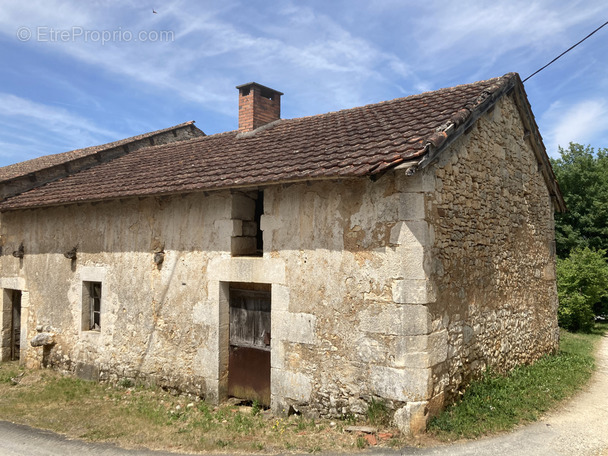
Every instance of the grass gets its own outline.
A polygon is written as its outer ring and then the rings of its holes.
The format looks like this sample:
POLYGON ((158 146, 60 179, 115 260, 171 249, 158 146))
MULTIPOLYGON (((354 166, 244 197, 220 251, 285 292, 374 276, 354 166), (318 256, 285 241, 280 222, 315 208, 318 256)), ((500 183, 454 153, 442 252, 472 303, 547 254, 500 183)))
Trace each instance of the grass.
POLYGON ((481 379, 472 383, 458 402, 448 408, 429 424, 429 434, 442 440, 454 440, 460 438, 475 438, 479 436, 511 429, 516 425, 537 420, 545 412, 555 407, 558 402, 572 396, 577 391, 588 381, 594 368, 593 350, 605 329, 598 328, 591 334, 573 334, 562 330, 560 348, 556 355, 544 357, 532 365, 515 368, 506 375, 499 375, 487 370, 481 379))
MULTIPOLYGON (((196 452, 227 452, 282 453, 357 452, 370 446, 361 433, 343 431, 348 425, 367 424, 378 428, 378 446, 401 448, 410 442, 391 425, 392 412, 383 401, 372 400, 365 416, 344 415, 341 420, 311 419, 303 416, 275 417, 255 402, 249 407, 232 405, 216 406, 184 396, 176 396, 164 390, 139 387, 131 381, 124 381, 115 386, 82 381, 47 370, 24 371, 14 362, 0 363, 0 418, 65 434, 74 438, 111 442, 129 448, 145 447, 173 451, 196 452)), ((559 401, 572 395, 589 379, 593 368, 593 348, 602 333, 597 329, 593 335, 562 333, 561 350, 556 356, 548 356, 533 365, 517 368, 506 377, 487 372, 482 379, 470 386, 459 403, 450 407, 430 424, 429 437, 443 440, 474 437, 511 428, 518 424, 535 420, 559 401)))
POLYGON ((383 401, 372 398, 367 411, 367 418, 370 424, 381 426, 386 426, 390 424, 392 420, 393 413, 391 412, 383 401))
MULTIPOLYGON (((196 452, 250 452, 266 454, 292 452, 306 453, 333 452, 352 452, 361 449, 361 436, 353 432, 344 432, 344 426, 355 423, 370 423, 363 417, 358 420, 349 415, 347 421, 337 420, 312 419, 299 415, 288 417, 274 417, 256 401, 250 406, 225 405, 217 406, 191 398, 173 395, 165 390, 139 387, 132 382, 121 382, 116 386, 83 381, 48 370, 24 371, 14 362, 0 364, 0 418, 65 434, 71 437, 95 441, 112 442, 128 448, 143 447, 173 451, 196 452), (17 385, 11 379, 21 375, 17 385)), ((379 440, 379 446, 404 446, 406 441, 397 430, 387 425, 383 427, 376 421, 378 428, 398 437, 391 440, 379 440)), ((388 413, 383 403, 375 403, 367 414, 371 417, 382 416, 388 413)))

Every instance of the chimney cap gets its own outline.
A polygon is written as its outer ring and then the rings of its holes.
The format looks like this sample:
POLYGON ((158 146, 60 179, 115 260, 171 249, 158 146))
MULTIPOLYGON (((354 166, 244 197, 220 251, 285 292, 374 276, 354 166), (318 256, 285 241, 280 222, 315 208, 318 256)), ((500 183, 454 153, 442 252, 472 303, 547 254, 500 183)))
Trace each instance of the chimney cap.
POLYGON ((281 96, 284 95, 282 92, 276 90, 260 84, 255 82, 251 82, 243 84, 236 86, 236 87, 239 91, 242 89, 246 88, 250 88, 254 86, 256 86, 259 88, 263 90, 272 92, 277 94, 281 96))

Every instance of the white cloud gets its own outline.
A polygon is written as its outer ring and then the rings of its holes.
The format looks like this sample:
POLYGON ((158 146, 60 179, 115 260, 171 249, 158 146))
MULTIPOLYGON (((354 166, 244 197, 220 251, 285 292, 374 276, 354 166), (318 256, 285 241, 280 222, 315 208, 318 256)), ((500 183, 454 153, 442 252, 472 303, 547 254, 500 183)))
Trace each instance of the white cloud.
MULTIPOLYGON (((253 80, 285 92, 284 117, 307 115, 345 108, 498 75, 508 71, 532 72, 580 36, 580 27, 593 20, 605 6, 600 0, 576 1, 556 4, 555 0, 531 0, 460 2, 433 0, 425 2, 338 0, 321 4, 284 0, 277 5, 239 0, 225 0, 221 3, 168 0, 156 8, 158 14, 135 0, 84 2, 67 2, 60 0, 4 0, 0 15, 0 32, 13 49, 20 45, 25 56, 21 64, 30 74, 39 70, 45 85, 37 90, 45 96, 43 108, 51 109, 52 121, 19 114, 41 128, 65 133, 65 141, 100 138, 109 132, 95 132, 96 125, 134 125, 134 110, 143 119, 133 100, 146 107, 146 97, 169 99, 168 111, 189 113, 193 111, 221 119, 232 117, 236 126, 236 85, 253 80), (175 32, 175 41, 154 43, 128 42, 105 43, 74 41, 18 43, 15 30, 22 25, 29 27, 44 26, 65 29, 76 26, 91 30, 167 30, 175 32), (133 99, 104 101, 94 87, 68 73, 74 68, 78 77, 92 78, 102 89, 117 88, 117 93, 134 93, 133 99), (44 67, 54 58, 59 62, 51 72, 44 67), (115 112, 120 109, 113 122, 101 117, 115 112), (44 64, 35 60, 44 54, 44 64)), ((22 103, 24 110, 34 114, 33 103, 41 99, 33 98, 22 103)), ((562 76, 546 88, 565 84, 568 78, 562 76)), ((205 130, 205 119, 186 113, 187 118, 196 118, 205 130)), ((18 94, 31 93, 20 86, 18 94)), ((588 94, 575 96, 587 100, 588 94)))
POLYGON ((600 98, 584 100, 571 105, 567 105, 561 101, 554 102, 542 117, 542 122, 553 126, 545 135, 545 143, 548 153, 553 156, 557 155, 558 146, 567 147, 570 142, 584 144, 593 144, 599 136, 605 135, 606 129, 606 124, 605 120, 608 116, 608 100, 600 98))
POLYGON ((66 144, 87 145, 94 145, 105 140, 116 139, 120 136, 113 132, 97 126, 89 120, 73 114, 65 109, 46 105, 9 94, 0 92, 0 119, 9 124, 27 125, 27 140, 20 142, 27 142, 31 141, 30 137, 52 132, 54 138, 61 138, 66 144))
POLYGON ((544 64, 583 36, 577 26, 584 23, 593 23, 598 16, 605 14, 605 3, 598 1, 573 1, 557 5, 554 0, 515 0, 507 2, 485 1, 475 2, 449 2, 433 1, 426 3, 412 21, 412 30, 406 37, 417 36, 414 42, 417 67, 437 75, 457 67, 462 71, 468 66, 471 79, 485 78, 489 68, 503 67, 503 71, 520 71, 525 76, 544 64))
POLYGON ((100 4, 80 3, 74 20, 58 1, 29 1, 18 8, 14 2, 0 16, 0 31, 13 36, 20 17, 27 17, 27 27, 45 23, 50 27, 69 29, 73 25, 92 30, 117 26, 112 22, 118 14, 126 17, 121 29, 131 31, 169 28, 175 32, 176 41, 168 43, 107 43, 102 46, 97 42, 70 41, 49 43, 27 43, 46 47, 47 51, 63 54, 116 75, 126 76, 131 83, 143 83, 150 89, 161 89, 165 93, 174 93, 184 100, 201 104, 207 108, 225 114, 233 114, 234 86, 254 78, 280 81, 315 79, 314 89, 326 88, 324 100, 331 108, 352 106, 365 101, 366 87, 371 79, 386 85, 388 73, 404 78, 410 73, 409 66, 393 53, 383 51, 370 40, 352 33, 325 14, 295 3, 287 3, 275 12, 271 8, 259 14, 256 8, 241 4, 225 6, 208 5, 202 6, 179 0, 166 3, 158 15, 143 15, 135 4, 117 4, 107 1, 103 9, 100 4), (269 15, 268 20, 248 21, 236 20, 251 14, 269 15), (339 86, 341 93, 334 96, 329 89, 339 86))

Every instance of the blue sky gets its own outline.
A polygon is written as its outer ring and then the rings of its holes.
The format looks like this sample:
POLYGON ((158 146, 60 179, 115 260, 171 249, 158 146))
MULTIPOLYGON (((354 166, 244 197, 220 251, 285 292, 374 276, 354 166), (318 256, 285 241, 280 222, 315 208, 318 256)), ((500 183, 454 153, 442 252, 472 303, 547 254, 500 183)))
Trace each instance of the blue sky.
MULTIPOLYGON (((524 78, 608 20, 608 8, 604 0, 566 1, 403 1, 391 0, 257 1, 108 0, 74 1, 3 0, 0 9, 0 166, 50 154, 103 143, 193 120, 207 134, 237 129, 237 85, 254 81, 283 92, 281 117, 288 118, 318 114, 503 75, 514 70, 524 78)), ((556 157, 558 147, 571 141, 608 148, 608 26, 524 84, 549 154, 556 157)))

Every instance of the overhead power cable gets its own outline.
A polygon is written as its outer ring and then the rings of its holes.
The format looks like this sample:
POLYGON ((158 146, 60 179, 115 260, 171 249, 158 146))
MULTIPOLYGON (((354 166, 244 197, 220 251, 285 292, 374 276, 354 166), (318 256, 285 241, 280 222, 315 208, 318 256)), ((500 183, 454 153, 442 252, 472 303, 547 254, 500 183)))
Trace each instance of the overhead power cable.
POLYGON ((608 25, 608 21, 607 21, 584 38, 575 44, 555 58, 541 68, 536 71, 522 81, 525 82, 532 77, 556 61, 564 55, 569 52, 580 44, 586 40, 602 28, 607 25, 608 25))

